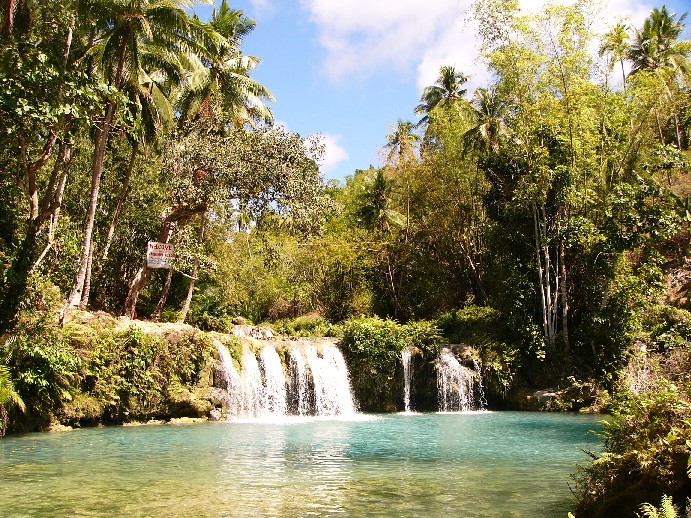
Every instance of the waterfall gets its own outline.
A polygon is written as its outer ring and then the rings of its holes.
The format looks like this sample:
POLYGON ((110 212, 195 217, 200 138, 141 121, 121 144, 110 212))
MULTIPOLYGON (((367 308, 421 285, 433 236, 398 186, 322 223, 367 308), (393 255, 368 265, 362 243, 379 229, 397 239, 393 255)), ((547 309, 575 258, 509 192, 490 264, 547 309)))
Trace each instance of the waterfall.
POLYGON ((228 412, 234 415, 238 415, 242 412, 243 400, 242 380, 235 366, 226 346, 219 341, 214 339, 219 355, 220 363, 220 367, 217 372, 219 373, 221 380, 217 383, 223 390, 223 400, 228 412))
POLYGON ((472 359, 473 367, 475 371, 477 379, 479 409, 485 409, 487 405, 487 401, 485 395, 484 388, 481 371, 481 367, 475 359, 472 359))
POLYGON ((349 415, 356 412, 351 389, 348 370, 340 350, 331 342, 285 342, 278 342, 285 347, 286 366, 282 363, 281 357, 274 344, 266 344, 258 352, 259 362, 254 351, 246 344, 243 349, 241 374, 238 373, 225 346, 219 345, 220 370, 222 381, 216 385, 228 393, 223 399, 227 418, 277 417, 291 415, 305 416, 309 415, 324 416, 349 415))
POLYGON ((450 349, 444 348, 440 356, 436 361, 437 373, 438 403, 439 407, 439 411, 446 412, 465 411, 477 409, 477 405, 474 397, 475 375, 472 371, 461 364, 450 349))
POLYGON ((342 355, 336 347, 323 347, 320 356, 315 346, 307 346, 305 350, 306 360, 313 377, 315 415, 346 415, 355 413, 353 398, 350 387, 350 382, 346 365, 342 355))
POLYGON ((302 351, 297 348, 291 348, 289 355, 289 363, 290 383, 289 388, 290 400, 289 409, 291 414, 303 416, 308 415, 313 411, 313 402, 311 398, 312 392, 310 386, 309 374, 302 351))
POLYGON ((264 371, 264 404, 263 413, 266 415, 285 415, 287 412, 287 404, 286 381, 282 363, 274 347, 272 346, 267 346, 260 350, 261 363, 264 371))
POLYGON ((411 400, 411 387, 412 371, 411 366, 413 347, 407 347, 401 351, 401 356, 403 368, 404 384, 404 412, 411 412, 410 398, 411 400))
POLYGON ((257 417, 261 415, 264 405, 264 389, 262 377, 256 357, 253 351, 247 345, 243 348, 242 365, 243 410, 241 414, 242 417, 257 417))

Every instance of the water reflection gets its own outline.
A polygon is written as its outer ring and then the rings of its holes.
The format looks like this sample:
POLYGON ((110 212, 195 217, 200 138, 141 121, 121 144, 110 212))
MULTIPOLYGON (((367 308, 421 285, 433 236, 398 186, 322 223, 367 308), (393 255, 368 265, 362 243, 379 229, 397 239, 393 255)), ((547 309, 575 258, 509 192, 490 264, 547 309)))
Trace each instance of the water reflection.
POLYGON ((598 439, 587 430, 596 427, 596 419, 560 415, 504 413, 474 414, 423 414, 370 417, 358 420, 291 419, 271 424, 257 421, 192 425, 84 430, 61 434, 37 434, 0 440, 0 506, 3 516, 344 516, 565 516, 570 504, 568 482, 575 463, 586 461, 579 448, 594 449, 598 439))

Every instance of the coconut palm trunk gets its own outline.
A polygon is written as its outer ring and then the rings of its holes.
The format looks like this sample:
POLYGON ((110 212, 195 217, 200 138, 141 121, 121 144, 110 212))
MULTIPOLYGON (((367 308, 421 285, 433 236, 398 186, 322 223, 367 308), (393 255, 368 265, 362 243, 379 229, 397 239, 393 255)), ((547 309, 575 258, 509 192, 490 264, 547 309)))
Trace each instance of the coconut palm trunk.
MULTIPOLYGON (((85 226, 82 250, 79 263, 72 288, 67 301, 67 307, 71 308, 80 305, 87 277, 90 273, 91 260, 93 251, 92 241, 101 179, 109 135, 115 111, 115 105, 114 101, 108 101, 105 111, 105 115, 101 122, 101 126, 97 128, 95 140, 95 149, 92 164, 92 172, 91 191, 85 226)), ((127 40, 126 37, 120 51, 118 66, 114 82, 115 89, 119 89, 122 79, 127 49, 127 40)))

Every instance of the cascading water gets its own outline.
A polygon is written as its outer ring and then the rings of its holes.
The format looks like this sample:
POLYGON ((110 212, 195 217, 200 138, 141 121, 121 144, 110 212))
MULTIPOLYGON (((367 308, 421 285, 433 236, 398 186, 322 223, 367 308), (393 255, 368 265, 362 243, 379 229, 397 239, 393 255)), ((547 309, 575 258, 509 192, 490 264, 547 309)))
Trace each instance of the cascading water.
POLYGON ((303 354, 298 348, 292 348, 289 353, 289 371, 290 375, 289 392, 289 410, 291 414, 302 416, 309 415, 313 412, 312 388, 310 386, 310 378, 303 354))
POLYGON ((473 366, 477 377, 478 397, 479 409, 485 409, 487 405, 487 401, 485 395, 483 382, 481 372, 481 368, 477 361, 473 358, 473 366))
POLYGON ((412 347, 407 347, 401 351, 401 356, 403 368, 404 382, 404 412, 411 412, 411 391, 412 369, 411 370, 412 354, 413 350, 412 347))
POLYGON ((255 354, 247 344, 243 349, 241 374, 237 373, 225 346, 219 345, 220 370, 224 381, 221 388, 225 388, 229 394, 224 399, 227 417, 234 418, 276 417, 290 415, 305 415, 330 416, 355 414, 355 409, 347 367, 339 349, 331 342, 312 343, 308 342, 280 342, 287 345, 287 358, 288 364, 285 368, 274 344, 267 344, 259 350, 259 363, 255 354))
POLYGON ((287 403, 286 380, 282 363, 274 347, 272 346, 267 346, 260 350, 261 363, 264 374, 264 404, 263 413, 266 415, 285 415, 287 412, 287 403))
POLYGON ((262 415, 264 406, 264 387, 262 378, 255 354, 248 346, 243 347, 242 366, 242 371, 243 405, 242 417, 257 417, 262 415))
POLYGON ((228 412, 234 415, 240 415, 243 407, 243 389, 242 380, 235 366, 226 346, 219 341, 215 339, 220 361, 220 368, 218 372, 221 378, 218 384, 223 391, 223 400, 228 412))
POLYGON ((437 371, 437 382, 439 411, 444 412, 453 412, 474 410, 479 406, 475 401, 474 393, 475 375, 472 371, 461 364, 450 349, 444 348, 436 363, 437 371))
POLYGON ((352 393, 350 387, 350 382, 346 365, 342 355, 336 347, 323 347, 320 356, 315 346, 308 346, 304 350, 308 365, 313 378, 315 415, 346 415, 355 413, 352 393))

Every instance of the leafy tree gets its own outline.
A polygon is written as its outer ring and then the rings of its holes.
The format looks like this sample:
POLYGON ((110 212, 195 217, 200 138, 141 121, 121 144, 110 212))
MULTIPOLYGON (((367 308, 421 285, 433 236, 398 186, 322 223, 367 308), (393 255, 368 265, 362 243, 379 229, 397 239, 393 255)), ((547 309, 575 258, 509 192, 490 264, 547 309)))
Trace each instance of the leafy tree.
MULTIPOLYGON (((170 194, 169 206, 163 211, 158 241, 167 242, 175 226, 185 225, 193 217, 214 209, 218 215, 236 199, 254 215, 254 220, 259 222, 273 214, 279 215, 295 230, 308 232, 318 228, 320 217, 327 205, 315 160, 319 149, 309 151, 298 135, 287 133, 278 128, 249 131, 242 129, 231 130, 221 118, 212 125, 208 120, 200 124, 197 130, 170 144, 166 157, 166 169, 172 172, 173 190, 170 194)), ((125 314, 132 317, 140 290, 150 278, 152 270, 144 265, 137 273, 131 283, 125 306, 125 314)))
POLYGON ((626 75, 624 63, 629 46, 629 41, 628 26, 620 21, 609 31, 605 34, 598 50, 600 56, 609 55, 609 64, 610 70, 614 68, 615 64, 619 62, 622 76, 622 83, 625 89, 626 83, 626 75))
POLYGON ((419 135, 413 133, 414 124, 410 122, 399 120, 395 126, 390 126, 392 132, 387 135, 387 143, 385 147, 389 150, 387 157, 387 161, 399 164, 411 160, 415 160, 415 148, 420 139, 419 135))
MULTIPOLYGON (((224 45, 223 41, 217 34, 206 29, 202 24, 192 20, 177 2, 143 0, 135 3, 126 2, 94 0, 80 2, 80 9, 95 18, 98 27, 102 30, 95 45, 90 50, 90 54, 96 58, 96 63, 104 81, 117 92, 127 85, 139 85, 139 74, 153 72, 144 68, 148 56, 169 75, 180 74, 183 62, 181 55, 198 52, 202 53, 211 45, 224 45)), ((67 305, 73 307, 80 304, 86 278, 89 273, 93 251, 93 237, 95 217, 101 179, 107 146, 117 106, 115 98, 105 100, 101 117, 95 133, 90 200, 85 223, 82 251, 73 286, 69 295, 67 305)))
MULTIPOLYGON (((646 20, 641 30, 635 30, 635 37, 627 51, 627 57, 632 63, 631 75, 644 72, 649 73, 656 77, 664 87, 665 97, 669 99, 673 97, 677 79, 688 76, 691 69, 691 64, 688 57, 691 52, 691 44, 687 41, 677 41, 684 27, 683 21, 686 17, 686 12, 675 20, 675 14, 669 13, 666 6, 654 9, 646 20)), ((677 145, 680 150, 682 143, 678 117, 677 112, 673 113, 677 145)), ((665 144, 663 132, 658 108, 655 112, 661 143, 665 144)))

